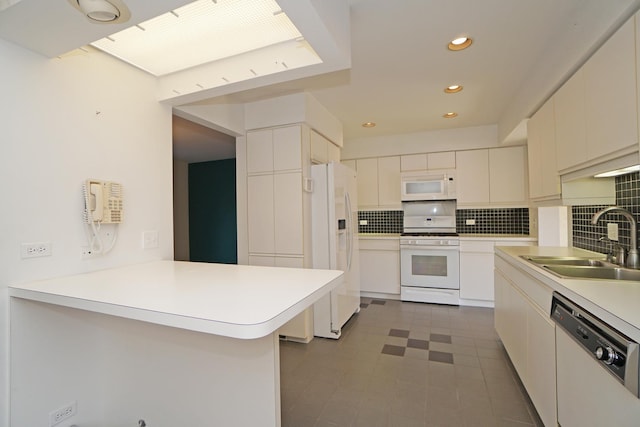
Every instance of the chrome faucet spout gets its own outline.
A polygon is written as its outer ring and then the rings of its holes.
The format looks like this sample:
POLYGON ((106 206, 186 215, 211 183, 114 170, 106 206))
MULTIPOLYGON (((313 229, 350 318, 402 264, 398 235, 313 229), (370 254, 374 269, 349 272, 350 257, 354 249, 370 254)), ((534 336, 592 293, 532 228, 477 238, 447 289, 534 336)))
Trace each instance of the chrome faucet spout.
POLYGON ((619 213, 629 221, 630 225, 630 247, 626 263, 627 267, 636 269, 640 268, 640 258, 638 254, 637 243, 637 223, 634 217, 628 210, 617 206, 610 206, 595 213, 591 221, 594 226, 605 213, 619 213))

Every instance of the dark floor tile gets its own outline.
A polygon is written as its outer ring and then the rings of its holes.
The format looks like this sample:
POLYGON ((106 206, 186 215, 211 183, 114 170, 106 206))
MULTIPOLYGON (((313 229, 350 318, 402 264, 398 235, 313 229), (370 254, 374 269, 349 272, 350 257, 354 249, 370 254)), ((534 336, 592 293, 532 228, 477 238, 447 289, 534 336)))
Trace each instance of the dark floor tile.
POLYGON ((404 338, 408 338, 409 336, 410 331, 401 329, 390 329, 389 334, 387 335, 391 336, 404 338))
POLYGON ((449 335, 433 333, 430 336, 430 340, 435 342, 446 343, 451 344, 452 342, 451 336, 449 335))
POLYGON ((386 301, 384 300, 373 300, 372 299, 371 304, 378 305, 385 305, 386 303, 386 301))
POLYGON ((370 305, 367 303, 361 303, 360 306, 360 308, 366 308, 370 305))
POLYGON ((429 360, 431 361, 444 363, 453 364, 453 354, 444 352, 433 351, 429 351, 429 360))
POLYGON ((398 346, 386 344, 382 349, 382 353, 385 354, 397 356, 404 356, 405 351, 405 347, 398 346))
POLYGON ((429 346, 429 342, 425 340, 415 339, 408 339, 407 346, 408 347, 412 348, 428 350, 429 346))

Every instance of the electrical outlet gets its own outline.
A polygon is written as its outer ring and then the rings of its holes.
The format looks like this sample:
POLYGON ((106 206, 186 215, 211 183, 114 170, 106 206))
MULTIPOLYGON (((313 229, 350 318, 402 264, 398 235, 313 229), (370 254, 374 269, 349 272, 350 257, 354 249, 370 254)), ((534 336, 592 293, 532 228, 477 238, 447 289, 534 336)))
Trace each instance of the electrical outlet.
POLYGON ((465 224, 466 225, 476 225, 476 220, 474 219, 466 219, 465 224))
POLYGON ((618 228, 618 224, 616 223, 607 223, 607 235, 608 239, 615 241, 619 241, 618 228))
POLYGON ((368 225, 368 220, 364 219, 363 220, 359 220, 359 225, 368 225))
POLYGON ((21 258, 27 258, 42 257, 51 256, 51 242, 45 242, 21 243, 21 258))
POLYGON ((77 414, 77 402, 75 401, 54 411, 49 414, 50 416, 49 427, 53 427, 53 426, 57 425, 63 421, 68 419, 77 414))
POLYGON ((143 249, 151 249, 156 248, 159 246, 158 237, 158 231, 154 230, 149 230, 151 231, 144 231, 142 234, 142 243, 143 249))

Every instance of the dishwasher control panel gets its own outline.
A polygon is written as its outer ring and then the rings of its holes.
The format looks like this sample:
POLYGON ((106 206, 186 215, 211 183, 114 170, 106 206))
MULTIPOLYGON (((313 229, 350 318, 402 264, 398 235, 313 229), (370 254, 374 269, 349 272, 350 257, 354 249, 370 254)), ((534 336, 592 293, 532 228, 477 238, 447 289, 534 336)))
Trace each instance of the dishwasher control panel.
POLYGON ((555 291, 552 300, 551 316, 552 320, 567 333, 604 368, 610 373, 637 397, 640 397, 639 390, 639 383, 640 353, 638 344, 579 306, 555 291))

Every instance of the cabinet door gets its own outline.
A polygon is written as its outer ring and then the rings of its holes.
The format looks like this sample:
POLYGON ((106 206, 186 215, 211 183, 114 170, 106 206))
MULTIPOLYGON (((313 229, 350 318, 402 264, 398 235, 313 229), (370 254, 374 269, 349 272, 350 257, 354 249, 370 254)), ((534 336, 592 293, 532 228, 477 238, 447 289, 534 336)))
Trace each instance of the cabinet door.
POLYGON ((275 251, 276 254, 303 254, 303 233, 302 176, 300 172, 293 173, 274 174, 274 189, 273 193, 275 221, 274 219, 275 251))
POLYGON ((274 180, 273 175, 258 175, 247 177, 248 194, 247 192, 249 251, 251 253, 273 253, 275 248, 274 227, 274 180))
POLYGON ((378 207, 378 162, 376 158, 370 159, 360 159, 356 161, 357 175, 358 207, 378 207))
POLYGON ((273 171, 296 170, 302 169, 302 156, 301 151, 302 147, 301 140, 301 126, 292 126, 288 127, 273 129, 273 171))
POLYGON ((494 301, 494 292, 493 253, 489 252, 485 253, 475 252, 460 252, 460 298, 466 299, 490 301, 494 301))
POLYGON ((456 152, 457 176, 457 192, 459 205, 482 204, 488 204, 490 200, 489 179, 489 162, 487 149, 456 152))
POLYGON ((636 100, 636 75, 634 19, 630 19, 584 64, 585 89, 585 107, 587 134, 587 153, 589 159, 594 159, 599 157, 630 146, 638 146, 638 114, 636 100))
POLYGON ((556 196, 560 194, 560 180, 557 171, 556 159, 554 102, 553 98, 541 107, 529 121, 527 126, 528 134, 528 156, 529 178, 529 197, 534 198, 556 196))
POLYGON ((332 161, 336 162, 340 162, 341 156, 341 151, 340 147, 337 146, 330 142, 328 142, 327 147, 328 154, 327 154, 329 163, 330 162, 332 161))
POLYGON ((524 147, 509 147, 505 148, 489 149, 490 201, 493 204, 519 204, 526 205, 528 197, 527 192, 527 183, 525 174, 526 168, 526 156, 524 147))
POLYGON ((427 154, 415 154, 411 155, 405 155, 401 156, 401 172, 410 171, 426 171, 428 167, 427 158, 427 154))
POLYGON ((554 94, 555 120, 555 134, 558 171, 583 163, 587 160, 585 111, 584 100, 585 96, 584 75, 583 70, 579 70, 554 94))
POLYGON ((360 249, 359 253, 360 267, 360 291, 400 295, 400 268, 399 251, 373 250, 368 250, 360 249))
POLYGON ((455 152, 438 152, 436 153, 430 153, 427 155, 428 165, 428 169, 456 169, 456 156, 455 152))
POLYGON ((513 287, 513 286, 500 270, 495 270, 494 278, 496 291, 495 310, 495 321, 496 329, 513 364, 521 379, 525 382, 527 377, 526 365, 527 363, 527 344, 526 340, 527 320, 527 303, 523 295, 513 287))
POLYGON ((378 203, 380 207, 400 208, 401 204, 400 189, 400 156, 394 156, 392 157, 384 157, 378 158, 378 203))
POLYGON ((254 173, 269 172, 273 171, 274 164, 273 149, 273 133, 270 129, 268 130, 252 131, 247 133, 247 171, 249 174, 254 173))
POLYGON ((323 136, 312 130, 311 133, 310 152, 311 150, 311 161, 316 164, 323 164, 328 162, 328 147, 329 143, 323 136))
POLYGON ((546 426, 557 426, 556 379, 555 327, 548 313, 543 313, 539 311, 530 304, 527 304, 527 340, 528 346, 527 357, 527 371, 529 375, 527 391, 541 419, 546 426))

